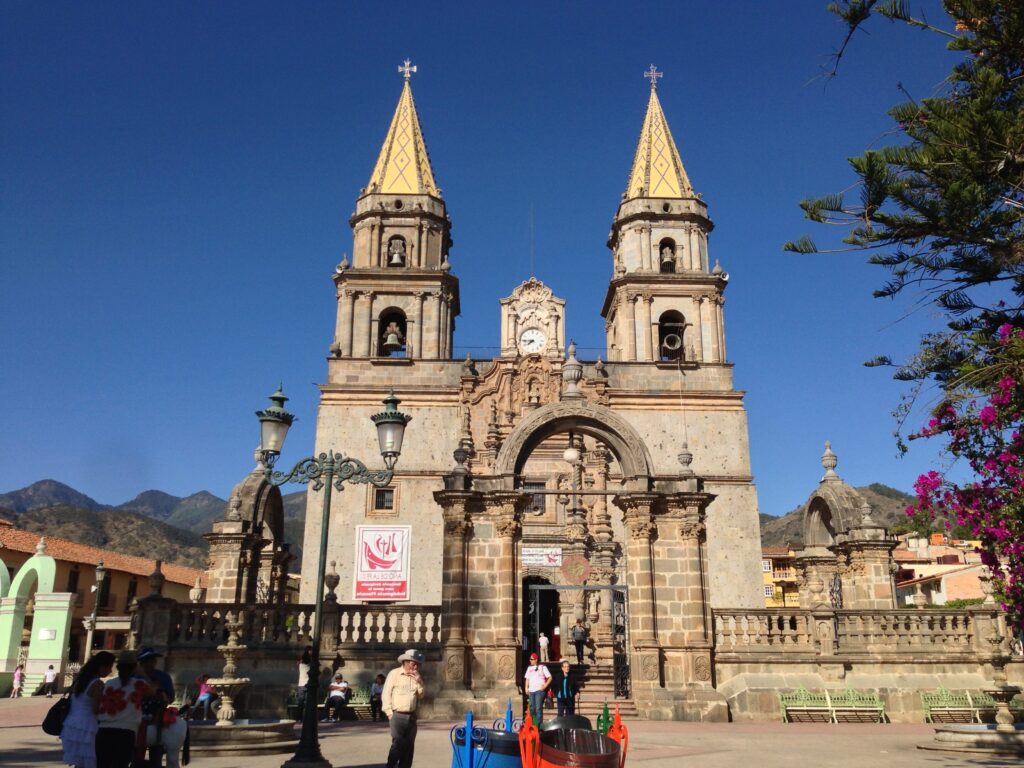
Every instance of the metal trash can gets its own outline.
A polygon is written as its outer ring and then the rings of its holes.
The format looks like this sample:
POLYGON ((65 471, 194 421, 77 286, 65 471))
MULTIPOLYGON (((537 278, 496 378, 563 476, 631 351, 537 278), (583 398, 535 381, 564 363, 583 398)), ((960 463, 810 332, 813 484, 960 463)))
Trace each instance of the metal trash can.
POLYGON ((540 768, 567 766, 583 768, 619 768, 621 752, 619 743, 596 731, 571 728, 563 728, 540 732, 540 768))
POLYGON ((522 768, 518 733, 502 730, 474 727, 471 712, 467 712, 466 725, 452 727, 450 735, 453 750, 451 768, 522 768), (467 733, 470 743, 467 749, 467 733))

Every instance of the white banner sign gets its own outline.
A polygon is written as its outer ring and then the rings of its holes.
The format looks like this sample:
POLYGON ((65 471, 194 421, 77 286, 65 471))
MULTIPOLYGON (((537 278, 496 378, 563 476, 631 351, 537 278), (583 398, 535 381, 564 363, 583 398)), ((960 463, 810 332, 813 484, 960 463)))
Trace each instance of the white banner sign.
POLYGON ((409 562, 411 526, 379 526, 357 525, 354 583, 354 599, 361 601, 405 601, 410 599, 409 574, 409 562))
POLYGON ((524 546, 521 550, 521 563, 525 566, 538 566, 561 567, 562 563, 562 551, 561 547, 532 547, 524 546))

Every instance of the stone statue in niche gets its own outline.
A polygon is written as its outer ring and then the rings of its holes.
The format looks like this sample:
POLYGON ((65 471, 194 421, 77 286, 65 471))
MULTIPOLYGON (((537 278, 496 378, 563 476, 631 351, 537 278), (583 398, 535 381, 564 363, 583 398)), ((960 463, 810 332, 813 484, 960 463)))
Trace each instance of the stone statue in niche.
POLYGON ((674 255, 673 250, 671 246, 666 244, 661 247, 661 261, 664 262, 672 261, 674 259, 674 255))

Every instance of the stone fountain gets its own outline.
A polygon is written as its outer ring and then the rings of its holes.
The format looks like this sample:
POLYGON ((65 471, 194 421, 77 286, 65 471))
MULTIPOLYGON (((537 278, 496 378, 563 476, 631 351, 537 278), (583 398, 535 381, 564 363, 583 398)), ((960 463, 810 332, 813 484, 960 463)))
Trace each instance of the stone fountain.
MULTIPOLYGON (((1008 647, 1008 629, 1005 624, 1005 617, 1000 615, 998 621, 993 621, 988 634, 983 636, 992 647, 993 686, 982 689, 996 704, 995 723, 960 725, 943 725, 935 728, 935 736, 933 741, 918 746, 923 749, 965 752, 1001 756, 1024 756, 1024 724, 1015 724, 1015 718, 1009 703, 1022 692, 1022 688, 1008 683, 1005 666, 1009 660, 1008 647)), ((981 582, 982 591, 985 595, 984 607, 990 608, 995 606, 990 572, 985 567, 981 582)))
POLYGON ((243 625, 239 614, 228 612, 224 625, 228 635, 226 643, 216 647, 226 660, 221 676, 207 681, 217 689, 220 699, 215 721, 193 721, 190 725, 193 751, 199 754, 218 755, 245 755, 287 752, 294 749, 298 741, 294 720, 276 719, 246 719, 237 717, 236 702, 240 692, 252 683, 250 678, 239 676, 237 660, 247 650, 239 641, 243 625))

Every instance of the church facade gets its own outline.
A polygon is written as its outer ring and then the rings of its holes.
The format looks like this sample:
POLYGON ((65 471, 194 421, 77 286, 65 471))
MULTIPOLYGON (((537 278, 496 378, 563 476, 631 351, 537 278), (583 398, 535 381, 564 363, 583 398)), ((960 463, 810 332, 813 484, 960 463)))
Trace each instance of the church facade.
MULTIPOLYGON (((450 261, 452 222, 428 156, 406 66, 401 95, 367 187, 359 191, 351 219, 353 252, 334 271, 338 311, 317 415, 315 452, 339 450, 364 459, 379 454, 369 417, 391 387, 412 419, 391 487, 350 486, 332 499, 328 558, 339 577, 340 601, 441 606, 440 686, 434 709, 458 714, 472 696, 478 714, 501 711, 518 683, 525 648, 534 648, 542 631, 572 657, 569 631, 579 619, 589 629, 586 674, 615 680, 616 691, 654 718, 725 719, 724 699, 713 690, 711 608, 755 609, 763 605, 757 496, 750 469, 746 413, 726 353, 723 307, 728 276, 710 255, 708 207, 691 185, 658 97, 655 71, 635 156, 609 236, 608 285, 601 313, 606 323, 606 353, 594 361, 578 361, 565 322, 565 302, 534 277, 495 299, 500 318, 500 356, 487 360, 453 357, 453 334, 460 310, 457 262, 450 261)), ((320 541, 320 495, 310 491, 303 550, 314 554, 320 541)), ((304 562, 301 601, 314 601, 316 558, 308 555, 304 562)))

